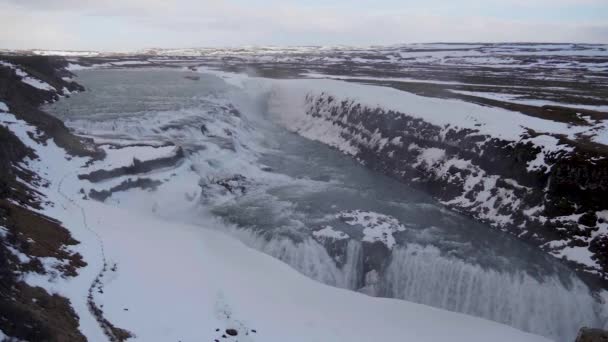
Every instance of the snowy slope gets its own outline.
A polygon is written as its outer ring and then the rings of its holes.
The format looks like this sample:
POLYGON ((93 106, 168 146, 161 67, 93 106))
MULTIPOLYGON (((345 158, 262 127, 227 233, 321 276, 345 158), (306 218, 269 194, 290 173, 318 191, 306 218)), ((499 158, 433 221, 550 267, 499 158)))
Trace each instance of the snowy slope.
POLYGON ((22 82, 27 84, 38 89, 46 91, 57 91, 53 86, 30 75, 26 72, 17 66, 5 61, 0 61, 0 65, 8 67, 14 70, 17 75, 22 78, 22 82))
MULTIPOLYGON (((8 113, 0 113, 0 120, 27 145, 34 149, 41 159, 29 161, 27 166, 49 181, 49 186, 39 188, 49 201, 42 212, 60 220, 81 243, 73 248, 82 254, 88 264, 77 277, 68 279, 30 274, 25 275, 26 282, 63 295, 70 299, 80 318, 81 329, 91 341, 103 341, 105 336, 90 311, 89 288, 95 306, 102 309, 105 318, 118 327, 129 330, 139 341, 195 341, 220 339, 226 328, 236 329, 239 336, 225 340, 238 341, 382 341, 409 340, 424 341, 451 340, 474 341, 542 341, 546 340, 494 322, 397 300, 372 298, 357 293, 325 286, 307 278, 277 260, 248 248, 229 237, 213 230, 215 222, 203 222, 204 228, 158 220, 105 204, 82 199, 78 192, 83 185, 77 177, 78 170, 88 161, 83 158, 70 158, 50 140, 45 146, 35 143, 36 129, 8 113)), ((44 263, 48 270, 60 266, 53 260, 44 263)))

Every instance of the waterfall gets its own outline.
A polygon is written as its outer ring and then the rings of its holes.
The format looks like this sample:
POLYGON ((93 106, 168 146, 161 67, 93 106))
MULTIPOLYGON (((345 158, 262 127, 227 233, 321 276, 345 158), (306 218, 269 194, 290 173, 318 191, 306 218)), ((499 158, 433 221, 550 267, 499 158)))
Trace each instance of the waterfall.
POLYGON ((607 327, 607 317, 602 303, 592 295, 588 287, 572 274, 569 284, 565 284, 557 275, 550 275, 539 280, 523 271, 500 271, 489 269, 454 258, 443 256, 437 248, 411 245, 394 249, 386 269, 378 273, 375 284, 366 284, 365 279, 370 280, 369 274, 363 274, 361 243, 351 240, 348 244, 343 266, 339 267, 323 245, 312 239, 297 242, 285 237, 268 238, 243 229, 234 229, 230 232, 249 246, 281 260, 305 275, 326 284, 385 297, 397 298, 479 317, 506 324, 525 331, 545 336, 560 341, 573 341, 579 328, 583 326, 607 327), (376 290, 370 292, 370 286, 376 290))
POLYGON ((580 326, 602 327, 606 325, 606 317, 602 317, 601 304, 591 295, 587 286, 572 275, 569 284, 565 284, 554 274, 539 280, 522 271, 510 272, 500 272, 464 262, 459 259, 442 257, 438 249, 431 247, 421 248, 415 246, 396 249, 392 254, 392 259, 385 272, 383 296, 398 298, 445 309, 481 317, 506 324, 526 331, 565 341, 573 341, 580 326))
POLYGON ((357 289, 360 261, 360 244, 353 241, 348 244, 346 259, 344 266, 340 268, 327 252, 326 248, 312 239, 306 239, 299 243, 285 237, 266 239, 266 237, 254 233, 249 230, 233 228, 228 228, 230 233, 250 247, 259 250, 284 262, 301 273, 311 278, 331 286, 350 289, 357 289))

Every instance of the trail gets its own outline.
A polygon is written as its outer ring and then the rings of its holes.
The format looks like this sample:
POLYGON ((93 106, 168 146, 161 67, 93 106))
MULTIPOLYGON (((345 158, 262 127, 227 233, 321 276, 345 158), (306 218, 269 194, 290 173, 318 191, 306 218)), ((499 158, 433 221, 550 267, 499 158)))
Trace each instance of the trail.
POLYGON ((108 264, 105 252, 104 242, 99 233, 88 225, 86 213, 83 207, 81 206, 74 200, 65 194, 62 190, 62 186, 65 179, 76 172, 71 172, 64 175, 58 183, 57 188, 57 193, 72 205, 78 208, 81 214, 84 227, 94 235, 97 240, 100 247, 102 259, 102 267, 89 287, 87 298, 87 305, 89 310, 96 320, 104 333, 111 342, 120 341, 124 341, 133 335, 124 330, 116 327, 103 316, 103 310, 95 303, 94 296, 94 292, 96 289, 98 293, 103 293, 103 284, 101 281, 108 268, 108 264))

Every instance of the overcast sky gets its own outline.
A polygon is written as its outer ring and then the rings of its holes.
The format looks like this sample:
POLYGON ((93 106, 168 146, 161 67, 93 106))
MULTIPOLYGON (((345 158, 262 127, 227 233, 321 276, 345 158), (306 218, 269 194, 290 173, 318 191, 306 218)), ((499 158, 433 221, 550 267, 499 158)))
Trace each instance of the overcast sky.
POLYGON ((328 44, 367 45, 418 42, 540 41, 545 42, 585 42, 608 43, 608 0, 327 0, 231 0, 0 0, 0 48, 28 48, 124 51, 150 47, 189 47, 259 45, 324 45, 328 44))

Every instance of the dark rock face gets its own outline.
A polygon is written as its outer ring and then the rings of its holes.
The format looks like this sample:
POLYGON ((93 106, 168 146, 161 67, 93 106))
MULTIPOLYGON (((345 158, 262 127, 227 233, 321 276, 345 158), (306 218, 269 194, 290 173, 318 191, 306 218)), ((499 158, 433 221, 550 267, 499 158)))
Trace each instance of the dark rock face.
POLYGON ((440 127, 403 113, 379 108, 369 108, 352 101, 340 101, 327 94, 306 95, 307 115, 339 128, 340 137, 359 151, 353 156, 368 167, 393 177, 433 195, 449 207, 477 218, 555 254, 567 246, 582 246, 592 252, 595 266, 576 264, 576 269, 590 271, 606 280, 608 273, 608 248, 604 248, 608 235, 598 232, 603 219, 597 214, 608 209, 608 149, 556 137, 560 144, 567 144, 571 150, 544 151, 529 141, 540 134, 530 131, 518 141, 508 141, 477 134, 475 130, 440 127), (551 241, 563 241, 563 245, 550 247, 551 241), (425 157, 430 151, 439 157, 429 159, 425 157))
POLYGON ((231 194, 237 196, 241 196, 247 193, 252 184, 250 180, 244 176, 239 174, 236 174, 219 178, 209 178, 205 180, 202 180, 198 183, 202 191, 202 195, 205 201, 216 193, 227 194, 231 194))

